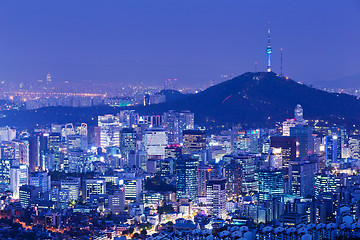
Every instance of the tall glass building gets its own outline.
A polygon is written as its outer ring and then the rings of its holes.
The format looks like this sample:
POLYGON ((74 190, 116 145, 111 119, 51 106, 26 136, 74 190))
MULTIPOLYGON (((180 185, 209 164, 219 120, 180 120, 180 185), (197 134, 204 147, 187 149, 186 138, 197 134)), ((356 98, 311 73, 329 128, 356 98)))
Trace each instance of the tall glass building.
POLYGON ((177 172, 177 180, 176 184, 177 192, 177 198, 184 196, 188 197, 192 201, 196 200, 198 187, 197 184, 198 159, 194 158, 190 155, 182 155, 177 161, 176 174, 177 172))

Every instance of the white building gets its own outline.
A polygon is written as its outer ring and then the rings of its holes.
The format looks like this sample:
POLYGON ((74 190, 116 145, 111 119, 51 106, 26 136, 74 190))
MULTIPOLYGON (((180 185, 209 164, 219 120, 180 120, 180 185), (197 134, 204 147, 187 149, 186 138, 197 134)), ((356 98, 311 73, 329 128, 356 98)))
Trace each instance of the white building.
POLYGON ((12 198, 15 199, 19 199, 19 191, 20 187, 24 185, 28 185, 29 178, 28 173, 28 169, 27 165, 23 164, 20 165, 16 167, 11 167, 10 172, 10 189, 12 193, 12 198))
POLYGON ((11 141, 16 138, 16 129, 11 129, 11 128, 7 126, 5 127, 0 127, 0 140, 1 142, 6 141, 11 141))
POLYGON ((106 192, 106 183, 105 179, 86 179, 84 183, 83 196, 84 199, 87 200, 89 199, 91 194, 105 194, 106 192))
POLYGON ((144 140, 144 150, 146 153, 148 157, 148 159, 164 159, 165 155, 165 149, 168 145, 167 135, 165 130, 161 128, 150 128, 145 131, 144 140))
POLYGON ((68 191, 69 196, 69 200, 72 201, 77 201, 79 197, 80 187, 80 179, 78 178, 71 178, 73 179, 62 180, 61 183, 61 190, 64 191, 68 191))
POLYGON ((109 208, 112 213, 119 214, 119 213, 124 211, 125 207, 125 193, 124 189, 120 189, 122 190, 116 192, 112 195, 109 195, 109 208))
POLYGON ((226 217, 226 188, 225 190, 226 179, 224 178, 222 179, 214 179, 207 182, 207 196, 206 194, 207 202, 207 214, 212 216, 216 218, 220 218, 225 219, 226 217))
POLYGON ((98 125, 100 128, 100 145, 103 149, 104 148, 111 146, 115 146, 119 147, 120 145, 120 124, 119 119, 117 116, 111 115, 105 115, 103 116, 98 116, 98 125))

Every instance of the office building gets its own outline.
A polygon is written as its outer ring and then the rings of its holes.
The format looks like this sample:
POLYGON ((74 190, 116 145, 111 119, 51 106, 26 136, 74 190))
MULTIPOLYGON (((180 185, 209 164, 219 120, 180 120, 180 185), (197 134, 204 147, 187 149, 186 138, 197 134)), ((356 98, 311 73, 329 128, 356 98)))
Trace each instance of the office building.
POLYGON ((83 198, 84 200, 88 200, 90 199, 90 195, 95 194, 105 194, 106 192, 106 184, 105 179, 85 179, 83 185, 83 193, 82 191, 83 198))
POLYGON ((281 197, 284 195, 284 187, 283 172, 280 170, 274 170, 270 169, 268 170, 261 170, 260 169, 258 179, 259 177, 259 201, 261 202, 270 201, 274 199, 274 198, 281 197))
POLYGON ((98 116, 98 127, 100 127, 100 145, 103 149, 104 148, 111 146, 115 146, 119 147, 120 143, 120 126, 119 119, 117 116, 111 115, 105 115, 103 116, 98 116))
POLYGON ((224 178, 222 179, 213 179, 207 182, 207 190, 206 199, 207 209, 207 213, 215 218, 218 218, 225 219, 226 215, 226 188, 225 190, 226 183, 226 179, 224 178))
POLYGON ((206 149, 206 135, 204 131, 198 130, 184 130, 183 133, 183 146, 182 150, 183 154, 189 154, 193 152, 198 152, 198 151, 206 149))
POLYGON ((145 131, 143 142, 144 148, 144 150, 149 158, 147 159, 164 159, 165 157, 165 149, 168 145, 166 130, 165 132, 164 129, 160 128, 150 128, 145 131))
POLYGON ((29 178, 28 169, 27 165, 23 164, 20 164, 22 165, 11 167, 10 170, 10 190, 12 193, 12 198, 16 200, 19 199, 19 191, 21 186, 30 184, 29 183, 29 178))
POLYGON ((190 155, 184 155, 177 160, 176 172, 177 181, 176 179, 177 197, 180 198, 184 196, 185 196, 191 200, 195 200, 197 196, 197 189, 198 191, 197 180, 198 160, 190 155))

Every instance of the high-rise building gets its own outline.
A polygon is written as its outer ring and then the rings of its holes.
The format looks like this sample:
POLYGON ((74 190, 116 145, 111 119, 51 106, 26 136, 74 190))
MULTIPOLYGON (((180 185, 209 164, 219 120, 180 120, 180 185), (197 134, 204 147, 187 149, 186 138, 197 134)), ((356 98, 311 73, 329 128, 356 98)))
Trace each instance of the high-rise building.
POLYGON ((80 178, 68 178, 70 179, 62 180, 61 181, 61 190, 69 192, 68 193, 69 202, 70 201, 76 201, 79 199, 80 187, 80 178))
POLYGON ((235 159, 231 159, 229 163, 225 166, 226 186, 226 195, 228 200, 237 200, 241 193, 241 186, 242 178, 241 180, 242 173, 241 171, 242 167, 241 163, 235 159))
POLYGON ((190 155, 182 155, 177 161, 176 171, 177 175, 176 187, 177 189, 177 197, 179 198, 183 196, 187 197, 191 200, 195 200, 197 196, 197 192, 198 188, 197 183, 197 178, 198 160, 190 155))
POLYGON ((206 189, 207 183, 211 178, 211 173, 213 170, 214 169, 210 166, 199 166, 198 169, 198 174, 197 179, 198 185, 198 196, 201 197, 205 197, 206 195, 206 189))
POLYGON ((85 201, 86 200, 90 199, 90 195, 95 194, 105 194, 106 190, 106 184, 105 179, 85 179, 83 186, 83 190, 82 194, 85 201))
POLYGON ((174 111, 175 110, 170 110, 169 112, 165 112, 163 115, 164 123, 163 121, 164 128, 167 132, 168 140, 169 144, 180 144, 180 134, 179 117, 179 113, 174 111))
POLYGON ((322 173, 320 174, 316 174, 315 177, 315 198, 318 199, 332 200, 333 194, 338 192, 339 188, 339 177, 338 179, 335 175, 328 173, 322 173))
POLYGON ((350 135, 349 138, 348 143, 350 151, 350 157, 353 159, 360 159, 360 135, 350 135))
POLYGON ((133 110, 122 110, 124 111, 120 111, 119 117, 120 125, 123 128, 133 128, 138 124, 139 118, 139 114, 137 113, 133 110))
POLYGON ((165 149, 165 158, 170 158, 177 159, 182 154, 182 150, 180 146, 181 145, 168 145, 165 149))
POLYGON ((292 162, 289 166, 289 176, 290 186, 292 194, 294 194, 300 197, 306 197, 313 196, 314 194, 314 180, 315 174, 317 171, 317 164, 313 162, 292 162))
POLYGON ((119 119, 117 116, 111 115, 105 115, 103 116, 98 116, 98 125, 100 128, 100 145, 103 149, 104 148, 111 146, 115 146, 119 147, 120 143, 120 126, 119 119))
POLYGON ((183 154, 189 154, 193 152, 197 152, 197 151, 206 149, 206 135, 204 131, 198 130, 184 130, 183 133, 183 154))
POLYGON ((121 180, 119 181, 123 182, 125 191, 125 200, 131 202, 135 202, 139 203, 140 201, 141 194, 142 188, 142 179, 138 178, 132 178, 128 179, 121 180))
POLYGON ((28 169, 27 165, 24 164, 20 164, 22 165, 11 167, 10 170, 10 190, 12 193, 12 198, 15 199, 19 199, 19 191, 21 186, 30 184, 29 183, 29 178, 28 169))
POLYGON ((150 128, 145 131, 143 142, 144 142, 144 149, 148 156, 148 159, 164 159, 165 157, 165 149, 168 145, 166 132, 161 128, 150 128))
POLYGON ((290 136, 292 137, 296 137, 299 143, 298 150, 299 148, 299 157, 304 158, 309 154, 311 154, 313 151, 313 144, 312 139, 313 141, 312 134, 312 129, 310 126, 302 125, 298 125, 294 127, 291 127, 290 130, 290 136))
POLYGON ((226 179, 224 178, 222 179, 213 179, 207 182, 207 190, 206 199, 207 209, 207 213, 215 218, 218 218, 225 219, 226 215, 226 179))
POLYGON ((258 179, 259 177, 259 200, 260 202, 269 201, 277 197, 282 197, 284 194, 284 187, 283 172, 280 170, 274 170, 270 169, 268 170, 261 170, 260 169, 258 179))
POLYGON ((127 163, 130 151, 135 151, 136 149, 136 145, 137 135, 135 129, 131 128, 124 128, 121 130, 120 141, 120 149, 122 157, 126 160, 127 163))
POLYGON ((194 128, 194 114, 189 111, 175 112, 177 111, 171 110, 169 112, 165 112, 163 115, 163 123, 164 127, 168 134, 168 138, 169 144, 179 144, 183 142, 183 138, 182 140, 184 130, 193 130, 194 128))
POLYGON ((5 141, 9 142, 16 138, 16 129, 11 128, 7 126, 3 127, 0 127, 0 142, 4 142, 5 141))
POLYGON ((61 170, 60 152, 61 144, 61 133, 59 133, 53 132, 48 135, 47 150, 52 153, 54 154, 54 164, 53 169, 58 171, 61 170))
POLYGON ((38 199, 41 194, 41 188, 29 185, 24 185, 19 188, 19 201, 22 207, 25 208, 29 207, 31 203, 32 200, 38 199))
POLYGON ((241 182, 240 187, 241 193, 245 194, 249 194, 252 192, 257 192, 259 188, 258 181, 258 173, 256 169, 256 155, 250 154, 245 154, 241 155, 233 156, 233 159, 239 163, 241 167, 240 170, 241 182))
POLYGON ((51 176, 47 173, 49 172, 32 172, 30 176, 30 185, 41 188, 43 192, 52 190, 51 189, 51 176))
POLYGON ((11 160, 9 159, 2 159, 1 157, 0 162, 0 183, 10 184, 10 174, 11 160))
POLYGON ((159 164, 160 174, 161 177, 166 177, 173 176, 175 172, 175 159, 171 158, 165 158, 167 159, 160 160, 159 164))
POLYGON ((121 189, 116 191, 114 194, 110 195, 109 196, 109 207, 111 212, 115 214, 118 214, 124 211, 125 207, 125 192, 123 188, 121 189))
POLYGON ((87 135, 81 135, 75 134, 77 135, 70 135, 68 136, 66 141, 67 145, 67 152, 76 151, 86 151, 88 148, 88 139, 87 135))
POLYGON ((289 161, 291 161, 295 160, 298 155, 298 142, 296 137, 282 136, 275 136, 270 138, 270 146, 272 149, 276 148, 280 150, 282 159, 282 166, 286 168, 289 166, 289 161))
POLYGON ((146 171, 147 167, 147 153, 141 150, 131 150, 129 154, 128 155, 128 162, 123 164, 127 164, 130 168, 134 168, 141 169, 145 171, 146 171))
POLYGON ((238 127, 233 127, 232 132, 232 149, 234 152, 247 153, 259 153, 259 145, 260 131, 258 130, 245 130, 241 129, 238 127))
POLYGON ((332 162, 333 163, 339 162, 337 161, 341 159, 341 140, 339 136, 335 134, 333 135, 329 135, 324 137, 325 143, 324 142, 325 148, 325 152, 326 162, 326 166, 330 166, 332 162))

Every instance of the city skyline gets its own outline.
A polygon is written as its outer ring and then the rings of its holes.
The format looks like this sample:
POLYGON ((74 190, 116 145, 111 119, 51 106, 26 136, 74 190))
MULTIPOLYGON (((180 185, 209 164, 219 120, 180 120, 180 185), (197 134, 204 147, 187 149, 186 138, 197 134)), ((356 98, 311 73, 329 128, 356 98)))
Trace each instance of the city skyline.
POLYGON ((358 69, 360 0, 341 1, 250 1, 228 0, 224 1, 128 0, 52 0, 14 1, 0 1, 0 138, 0 239, 57 240, 127 240, 176 240, 180 239, 215 240, 338 240, 360 239, 360 73, 358 69))
POLYGON ((358 1, 336 2, 325 1, 293 3, 277 1, 268 6, 265 1, 251 2, 228 1, 219 5, 214 1, 200 2, 170 2, 159 1, 152 3, 141 1, 111 1, 105 3, 99 1, 85 2, 48 1, 15 1, 1 3, 1 23, 0 30, 3 36, 0 41, 0 80, 10 82, 23 82, 44 79, 48 71, 52 74, 54 81, 67 81, 122 82, 126 84, 150 83, 160 85, 168 78, 177 78, 180 86, 195 84, 204 85, 213 80, 217 82, 228 79, 221 76, 235 76, 247 71, 266 71, 266 55, 264 51, 267 40, 267 22, 271 21, 272 59, 272 70, 280 74, 280 49, 283 48, 284 74, 299 81, 311 83, 337 79, 358 74, 357 59, 360 50, 356 40, 360 34, 356 27, 360 20, 360 5, 358 1))

